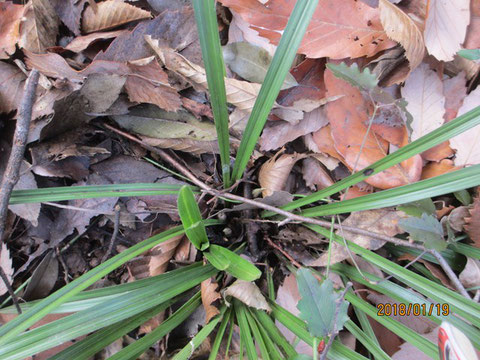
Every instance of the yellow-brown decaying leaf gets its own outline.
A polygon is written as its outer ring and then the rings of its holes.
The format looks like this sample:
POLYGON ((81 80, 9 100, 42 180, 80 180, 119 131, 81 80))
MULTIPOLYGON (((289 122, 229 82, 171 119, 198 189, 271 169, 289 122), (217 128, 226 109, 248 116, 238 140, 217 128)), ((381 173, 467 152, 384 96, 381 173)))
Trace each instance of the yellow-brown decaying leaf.
POLYGON ((218 284, 211 280, 213 279, 211 278, 204 280, 201 284, 201 293, 202 303, 204 307, 206 314, 206 318, 205 322, 207 323, 214 317, 220 313, 219 309, 213 304, 217 300, 221 299, 221 295, 217 290, 218 284))
POLYGON ((237 280, 223 292, 224 298, 231 296, 239 300, 248 306, 253 307, 260 310, 264 310, 270 313, 271 309, 267 302, 265 298, 262 294, 260 290, 253 282, 249 282, 242 280, 237 280))
POLYGON ((390 38, 398 42, 404 47, 406 56, 410 63, 410 69, 412 70, 418 66, 422 61, 424 56, 425 48, 423 37, 421 32, 411 18, 395 5, 387 0, 379 0, 380 17, 383 27, 389 38, 390 38))
POLYGON ((122 34, 127 32, 127 30, 114 30, 116 31, 103 32, 93 33, 88 35, 82 36, 77 37, 70 42, 65 48, 66 49, 75 52, 80 52, 87 48, 89 45, 98 40, 102 40, 107 39, 114 38, 122 34))
POLYGON ((465 39, 467 27, 470 21, 470 0, 443 1, 437 0, 430 0, 429 5, 424 34, 425 42, 428 52, 439 60, 445 61, 449 61, 453 60, 455 54, 461 49, 461 45, 465 39))
POLYGON ((129 22, 152 17, 150 11, 143 10, 137 7, 121 1, 111 0, 105 1, 97 4, 97 9, 96 13, 90 5, 84 12, 83 17, 82 30, 86 33, 102 30, 110 29, 129 22))
POLYGON ((265 197, 273 194, 273 192, 283 190, 287 179, 295 163, 306 156, 302 154, 286 154, 279 156, 283 151, 283 148, 272 158, 262 165, 259 174, 259 180, 260 186, 264 189, 262 192, 263 197, 265 197))
POLYGON ((40 53, 45 52, 45 49, 56 45, 56 39, 60 22, 53 6, 51 5, 50 0, 32 0, 26 7, 25 17, 21 24, 20 31, 19 47, 27 49, 33 52, 40 53))
MULTIPOLYGON (((191 62, 181 55, 170 48, 163 48, 158 45, 158 42, 147 35, 146 40, 154 50, 166 68, 178 74, 198 89, 203 91, 208 89, 206 74, 204 68, 191 62)), ((251 111, 259 92, 261 84, 251 83, 230 78, 225 78, 227 101, 242 110, 251 111)))

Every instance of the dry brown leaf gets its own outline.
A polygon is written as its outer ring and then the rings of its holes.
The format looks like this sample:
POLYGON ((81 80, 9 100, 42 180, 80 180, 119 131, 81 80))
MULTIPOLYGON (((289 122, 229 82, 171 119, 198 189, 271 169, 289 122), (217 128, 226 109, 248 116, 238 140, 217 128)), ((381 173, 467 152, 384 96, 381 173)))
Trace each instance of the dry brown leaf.
MULTIPOLYGON (((158 41, 147 36, 146 40, 155 51, 162 63, 170 70, 182 76, 195 87, 203 91, 208 89, 206 74, 204 68, 189 61, 184 57, 170 48, 162 48, 158 46, 158 41)), ((258 95, 261 85, 238 80, 230 78, 225 78, 227 101, 242 110, 251 111, 258 95)))
POLYGON ((73 52, 80 52, 84 50, 93 43, 99 40, 115 38, 118 36, 127 32, 127 30, 115 30, 117 31, 101 32, 94 33, 84 36, 79 36, 74 39, 64 48, 73 52))
POLYGON ((320 162, 314 158, 310 157, 303 160, 303 177, 307 186, 312 190, 319 190, 325 188, 334 184, 334 183, 329 173, 323 167, 320 162))
MULTIPOLYGON (((385 157, 388 151, 389 145, 387 141, 375 135, 368 127, 369 116, 373 111, 371 102, 366 100, 358 89, 343 80, 336 78, 328 69, 325 73, 325 82, 327 89, 327 97, 344 95, 337 100, 327 103, 326 108, 331 127, 331 134, 334 141, 334 148, 342 157, 341 161, 351 170, 360 170, 385 157)), ((422 159, 417 155, 397 166, 388 169, 365 180, 368 184, 380 188, 385 189, 403 185, 419 180, 421 173, 422 159)), ((406 136, 402 145, 406 145, 407 138, 406 136)), ((331 152, 329 155, 335 156, 331 152)))
POLYGON ((223 293, 224 298, 231 296, 239 300, 248 306, 260 310, 264 310, 270 313, 271 309, 267 302, 265 298, 262 294, 260 290, 253 282, 249 282, 242 280, 236 280, 233 284, 226 289, 223 293))
MULTIPOLYGON (((80 35, 80 22, 82 14, 85 4, 87 0, 54 0, 50 0, 62 22, 76 35, 80 35)), ((88 0, 91 5, 92 1, 88 0)))
POLYGON ((8 113, 15 110, 19 107, 22 97, 23 90, 26 77, 22 71, 17 67, 0 61, 0 113, 8 113))
POLYGON ((170 260, 173 256, 177 247, 182 239, 184 235, 179 235, 168 240, 154 247, 148 251, 148 255, 150 258, 148 267, 150 276, 154 276, 162 274, 166 271, 170 260))
POLYGON ((469 210, 470 212, 470 217, 466 219, 467 225, 464 226, 464 228, 472 241, 473 241, 473 246, 480 248, 480 196, 477 195, 475 198, 473 203, 473 207, 469 210))
POLYGON ((443 123, 445 98, 443 94, 443 85, 437 74, 429 68, 428 64, 422 64, 408 77, 402 90, 402 95, 408 103, 407 108, 410 113, 413 117, 412 128, 413 130, 411 135, 412 141, 421 137, 440 127, 443 123))
POLYGON ((311 139, 313 143, 310 142, 309 137, 306 137, 307 146, 309 144, 309 148, 311 151, 320 152, 328 155, 331 157, 344 162, 344 158, 339 153, 335 147, 334 141, 331 132, 331 127, 330 123, 312 134, 311 139), (312 146, 315 144, 316 148, 312 146))
POLYGON ((129 62, 128 66, 131 71, 131 75, 126 79, 125 88, 129 96, 130 101, 134 102, 154 104, 168 111, 175 111, 179 109, 182 104, 180 97, 176 90, 168 83, 168 75, 162 69, 154 57, 129 62))
POLYGON ((25 10, 24 5, 14 4, 11 2, 2 2, 0 5, 0 59, 7 59, 15 52, 17 43, 20 35, 20 26, 25 10))
POLYGON ((357 185, 353 185, 355 186, 350 187, 346 193, 341 196, 341 200, 346 200, 355 198, 367 195, 372 193, 373 191, 373 187, 369 186, 365 188, 361 188, 357 185))
POLYGON ((318 130, 327 124, 328 122, 323 108, 318 108, 310 112, 304 114, 303 119, 296 124, 291 124, 287 122, 283 122, 278 121, 268 127, 264 128, 262 135, 259 141, 261 151, 267 151, 277 149, 283 146, 287 143, 294 140, 299 137, 318 130))
POLYGON ((110 29, 126 23, 142 19, 151 18, 151 13, 129 4, 122 1, 112 0, 108 0, 103 2, 98 3, 96 11, 90 6, 85 10, 83 15, 82 30, 86 33, 102 30, 110 29))
POLYGON ((211 107, 206 104, 195 101, 185 97, 181 97, 181 99, 183 107, 193 114, 197 119, 201 120, 203 115, 211 119, 213 119, 213 115, 211 107))
MULTIPOLYGON (((406 215, 399 211, 394 211, 387 209, 379 209, 377 210, 370 210, 359 212, 354 212, 342 223, 346 226, 352 226, 378 233, 390 236, 394 236, 399 233, 404 232, 398 226, 398 221, 406 215)), ((337 231, 338 235, 343 237, 369 250, 376 250, 382 247, 385 243, 385 241, 378 240, 367 236, 355 234, 345 231, 337 231)), ((349 258, 350 255, 343 245, 336 243, 332 243, 330 263, 334 264, 349 258)), ((327 266, 329 254, 324 252, 314 263, 308 264, 311 266, 327 266)))
MULTIPOLYGON (((0 266, 7 277, 7 280, 8 278, 10 284, 12 283, 14 270, 13 267, 12 260, 10 256, 10 253, 5 243, 6 242, 2 242, 0 253, 0 266)), ((0 296, 5 295, 3 294, 7 293, 7 288, 3 280, 0 283, 0 296)))
POLYGON ((213 305, 217 300, 221 299, 221 296, 217 289, 218 288, 218 284, 210 278, 201 282, 201 293, 202 303, 205 310, 206 316, 205 323, 208 324, 211 319, 220 313, 219 309, 214 305, 213 305))
MULTIPOLYGON (((418 262, 423 264, 432 275, 439 280, 444 285, 452 290, 454 290, 449 279, 448 278, 439 266, 432 263, 428 261, 421 259, 417 259, 418 262)), ((403 254, 397 259, 402 260, 414 261, 417 257, 410 254, 403 254)))
POLYGON ((261 166, 259 174, 259 181, 260 185, 263 189, 262 193, 263 197, 272 195, 275 191, 279 191, 283 190, 287 180, 295 163, 307 155, 301 154, 286 154, 279 156, 283 151, 283 149, 261 166))
POLYGON ((405 48, 405 56, 409 61, 411 70, 415 69, 422 61, 425 53, 425 46, 422 34, 413 20, 399 8, 387 0, 379 0, 380 17, 384 30, 390 38, 400 43, 405 48))
POLYGON ((458 169, 458 167, 455 167, 452 160, 448 159, 444 159, 439 162, 431 162, 426 165, 423 169, 421 178, 422 180, 430 178, 444 174, 454 170, 458 169))
POLYGON ((207 153, 212 154, 219 154, 218 142, 216 140, 210 141, 201 141, 190 139, 163 139, 155 138, 144 136, 140 136, 145 143, 151 146, 167 149, 171 149, 185 152, 199 155, 207 153))
POLYGON ((444 116, 445 122, 452 120, 456 117, 459 110, 467 93, 467 85, 466 87, 467 80, 463 71, 453 77, 445 80, 443 90, 445 98, 445 114, 444 116))
MULTIPOLYGON (((455 158, 454 161, 456 166, 465 166, 480 163, 480 146, 478 146, 480 139, 480 125, 477 126, 456 136, 450 140, 451 147, 456 150, 455 158)), ((463 104, 460 108, 457 115, 460 116, 480 105, 480 87, 478 87, 468 95, 464 100, 463 104)))
POLYGON ((480 261, 477 259, 470 258, 467 258, 467 263, 465 267, 459 276, 459 279, 463 285, 467 288, 476 287, 480 286, 480 261))
MULTIPOLYGON (((328 57, 338 59, 349 57, 354 58, 364 56, 371 56, 381 51, 392 47, 395 43, 388 39, 381 25, 379 17, 379 10, 368 6, 364 2, 352 0, 345 0, 341 2, 333 0, 320 0, 299 49, 299 53, 305 54, 310 58, 328 57)), ((281 34, 293 9, 295 2, 286 0, 269 1, 265 6, 262 1, 252 0, 221 0, 222 4, 237 12, 246 22, 250 23, 250 27, 255 30, 275 44, 278 44, 281 34)))
POLYGON ((478 35, 480 31, 480 0, 472 0, 471 5, 471 19, 470 24, 468 28, 467 35, 463 46, 467 49, 475 49, 480 48, 480 38, 478 35))
POLYGON ((22 22, 20 29, 21 36, 19 40, 19 47, 27 49, 33 52, 40 53, 45 52, 45 49, 56 45, 56 40, 60 23, 60 21, 50 0, 33 0, 26 5, 25 19, 22 22))
POLYGON ((424 32, 425 44, 429 53, 434 56, 439 60, 445 61, 449 61, 453 60, 454 56, 461 48, 461 44, 464 42, 467 28, 470 21, 470 0, 458 0, 454 2, 448 1, 429 1, 429 7, 424 32))

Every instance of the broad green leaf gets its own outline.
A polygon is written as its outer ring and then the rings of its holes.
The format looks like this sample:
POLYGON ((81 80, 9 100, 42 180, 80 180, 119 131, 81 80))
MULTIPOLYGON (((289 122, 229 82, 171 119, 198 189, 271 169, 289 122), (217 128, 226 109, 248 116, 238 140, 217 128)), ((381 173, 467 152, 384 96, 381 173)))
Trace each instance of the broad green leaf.
POLYGON ((133 109, 126 115, 116 115, 112 117, 121 127, 138 134, 154 138, 165 139, 188 139, 204 141, 211 141, 217 139, 217 134, 214 125, 206 121, 200 121, 191 114, 185 111, 180 110, 177 112, 167 112, 155 106, 150 106, 142 105, 133 109))
POLYGON ((295 57, 299 46, 318 3, 318 0, 304 0, 302 1, 297 1, 282 36, 254 106, 243 135, 237 154, 232 175, 234 181, 241 179, 266 122, 267 118, 295 57))
POLYGON ((433 215, 422 214, 421 218, 411 217, 399 220, 399 227, 408 232, 413 240, 424 243, 426 248, 433 249, 440 251, 445 250, 447 245, 446 241, 444 239, 444 233, 443 228, 439 221, 433 215))
POLYGON ((209 242, 203 222, 200 211, 192 191, 188 186, 183 186, 179 192, 178 201, 178 210, 186 235, 196 248, 203 251, 209 247, 209 242))
MULTIPOLYGON (((320 285, 318 280, 314 277, 311 271, 305 268, 301 268, 296 274, 299 292, 301 296, 301 300, 299 301, 297 306, 300 311, 300 317, 307 322, 308 329, 312 336, 320 338, 330 336, 334 329, 334 323, 335 313, 337 306, 337 301, 340 295, 335 292, 331 280, 327 279, 320 285)), ((336 324, 336 331, 342 330, 344 324, 348 319, 347 311, 348 307, 348 302, 342 300, 340 307, 336 324)))
POLYGON ((397 210, 400 210, 404 212, 408 215, 417 217, 421 217, 423 213, 430 215, 434 214, 436 210, 435 206, 431 198, 428 198, 420 200, 414 201, 413 202, 398 206, 397 210))
MULTIPOLYGON (((246 80, 257 83, 263 83, 272 59, 271 55, 264 49, 258 46, 245 42, 233 42, 223 47, 223 54, 225 62, 230 68, 234 72, 246 80)), ((285 80, 281 88, 283 90, 298 85, 297 81, 295 79, 290 73, 287 73, 285 80)))
POLYGON ((235 253, 223 247, 212 244, 209 248, 209 252, 204 252, 204 254, 214 267, 220 270, 223 270, 235 277, 242 280, 249 281, 253 281, 257 279, 261 276, 261 271, 251 263, 235 253))
POLYGON ((472 201, 471 195, 470 194, 467 190, 463 189, 464 190, 461 190, 454 192, 454 197, 455 195, 456 199, 460 201, 463 205, 468 206, 472 201))
POLYGON ((204 61, 207 80, 216 129, 218 136, 218 143, 220 151, 223 179, 225 188, 229 187, 231 183, 230 174, 230 156, 229 117, 227 105, 227 100, 224 77, 226 72, 222 54, 217 20, 215 0, 192 0, 193 4, 202 54, 204 61))
POLYGON ((476 60, 480 59, 480 49, 463 49, 459 51, 456 53, 460 56, 469 60, 476 60))
POLYGON ((347 66, 343 61, 341 64, 337 64, 329 63, 326 65, 328 69, 330 69, 335 76, 346 81, 352 85, 365 91, 370 91, 376 88, 378 84, 378 80, 375 75, 370 72, 370 69, 366 68, 361 72, 358 67, 357 63, 353 63, 351 66, 347 66))

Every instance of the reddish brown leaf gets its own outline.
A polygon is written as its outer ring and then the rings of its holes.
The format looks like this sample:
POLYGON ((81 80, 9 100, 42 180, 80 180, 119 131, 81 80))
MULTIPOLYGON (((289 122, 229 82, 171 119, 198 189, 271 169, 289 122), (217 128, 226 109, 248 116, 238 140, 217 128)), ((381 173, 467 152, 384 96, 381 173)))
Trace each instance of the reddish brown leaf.
POLYGON ((50 0, 55 9, 56 12, 64 24, 76 35, 80 35, 80 21, 81 17, 85 4, 88 0, 50 0))
POLYGON ((355 198, 367 195, 371 193, 372 193, 373 188, 371 187, 367 187, 363 189, 356 185, 354 185, 348 189, 348 191, 346 194, 342 195, 341 200, 346 200, 355 198))
POLYGON ((0 5, 0 59, 8 59, 15 51, 15 47, 20 35, 20 25, 24 12, 24 6, 15 4, 11 2, 2 2, 0 5))
MULTIPOLYGON (((330 121, 335 148, 342 156, 346 165, 353 170, 359 170, 367 167, 387 155, 388 143, 371 132, 367 133, 369 116, 372 112, 372 105, 364 99, 361 92, 346 82, 335 77, 329 69, 325 73, 325 80, 328 97, 343 95, 343 97, 326 105, 328 117, 330 121)), ((386 170, 365 180, 368 183, 376 187, 384 189, 404 185, 419 180, 421 174, 422 160, 418 155, 399 165, 386 170)))
POLYGON ((200 120, 202 116, 210 117, 209 118, 213 119, 213 114, 211 109, 210 106, 198 102, 182 96, 181 100, 183 107, 188 110, 200 120))
POLYGON ((98 3, 96 11, 90 6, 86 9, 83 15, 82 30, 86 33, 102 30, 111 29, 126 23, 151 17, 151 13, 129 4, 121 1, 112 0, 109 0, 98 3))
MULTIPOLYGON (((354 58, 365 56, 371 56, 396 44, 388 39, 379 19, 379 10, 370 7, 361 1, 347 0, 340 2, 333 0, 320 0, 312 19, 300 46, 299 52, 311 58, 328 57, 338 59, 349 57, 354 58)), ((260 35, 267 38, 277 45, 281 36, 280 31, 284 30, 288 19, 296 2, 285 0, 271 0, 266 4, 256 0, 221 0, 222 4, 236 11, 246 21, 251 24, 251 28, 258 31, 260 35)))
POLYGON ((330 175, 323 167, 319 161, 314 158, 307 158, 303 160, 303 177, 306 183, 307 187, 313 190, 319 190, 325 188, 334 184, 334 183, 330 175))
POLYGON ((471 4, 471 15, 470 24, 468 28, 467 35, 463 46, 467 49, 475 49, 480 48, 480 38, 478 35, 480 32, 480 0, 473 0, 471 4))
POLYGON ((21 100, 26 77, 22 71, 17 67, 0 61, 0 113, 8 113, 18 108, 21 100))
POLYGON ((343 162, 344 160, 343 156, 339 154, 339 153, 335 147, 334 141, 331 132, 331 128, 330 124, 317 131, 312 134, 312 139, 320 152, 324 153, 343 162))
POLYGON ((464 72, 460 72, 460 73, 450 79, 444 80, 444 84, 443 91, 445 98, 445 113, 444 117, 446 123, 447 122, 453 119, 457 116, 457 113, 462 104, 467 92, 466 84, 467 80, 464 72))
POLYGON ((205 323, 209 323, 211 319, 220 313, 219 309, 214 305, 215 301, 221 299, 221 295, 218 291, 218 284, 211 278, 204 280, 201 284, 201 293, 202 303, 206 313, 205 323))
POLYGON ((131 75, 126 79, 125 88, 131 101, 142 103, 150 103, 168 111, 175 111, 179 109, 182 103, 180 97, 174 88, 171 87, 168 82, 168 75, 162 69, 155 58, 153 57, 132 62, 128 62, 128 66, 131 71, 131 75))
MULTIPOLYGON (((441 281, 441 283, 452 290, 454 290, 448 278, 438 265, 433 264, 428 261, 422 259, 418 259, 417 261, 423 264, 429 271, 434 277, 441 281)), ((416 259, 416 256, 414 256, 410 254, 405 253, 398 258, 398 260, 406 260, 411 261, 416 259)))

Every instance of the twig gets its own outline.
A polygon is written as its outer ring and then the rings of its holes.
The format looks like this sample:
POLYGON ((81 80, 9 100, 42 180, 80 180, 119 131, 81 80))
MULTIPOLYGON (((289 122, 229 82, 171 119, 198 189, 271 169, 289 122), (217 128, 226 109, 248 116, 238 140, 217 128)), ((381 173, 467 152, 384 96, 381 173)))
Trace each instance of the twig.
POLYGON ((297 262, 293 257, 286 252, 279 246, 272 241, 268 236, 265 236, 265 238, 270 246, 271 246, 275 249, 276 249, 283 255, 295 266, 299 269, 302 268, 302 265, 297 262))
MULTIPOLYGON (((233 194, 223 192, 212 188, 205 184, 194 176, 189 170, 161 149, 148 145, 141 140, 127 133, 107 124, 104 124, 105 127, 141 145, 147 149, 159 155, 165 161, 169 163, 191 180, 190 181, 204 191, 212 195, 249 204, 259 208, 279 214, 292 221, 308 223, 330 228, 331 223, 328 221, 305 217, 250 199, 233 194)), ((360 235, 367 236, 398 245, 405 246, 421 250, 425 250, 424 245, 412 243, 408 241, 386 235, 373 232, 355 227, 336 224, 332 228, 337 229, 343 228, 346 231, 360 235)))
POLYGON ((454 272, 446 261, 440 253, 436 250, 433 249, 428 251, 435 257, 446 274, 452 282, 455 287, 462 295, 468 299, 472 299, 471 297, 462 284, 454 272))
POLYGON ((117 204, 115 207, 114 230, 112 236, 110 240, 109 246, 107 251, 104 255, 101 261, 101 263, 102 263, 107 260, 113 249, 114 244, 119 231, 120 219, 120 206, 117 204))
MULTIPOLYGON (((19 113, 17 121, 9 159, 0 186, 0 243, 3 239, 5 234, 6 222, 8 211, 8 205, 12 191, 19 179, 20 169, 28 139, 29 127, 31 120, 33 104, 35 99, 35 93, 39 78, 39 74, 37 70, 33 69, 30 73, 27 79, 26 86, 19 109, 19 113)), ((19 315, 22 312, 15 294, 7 276, 0 266, 0 276, 5 284, 19 315)))
POLYGON ((32 109, 35 98, 35 93, 39 78, 39 74, 37 70, 33 69, 27 79, 24 94, 19 109, 19 115, 16 123, 16 127, 12 144, 12 147, 8 162, 4 173, 0 188, 0 241, 2 241, 4 236, 6 219, 8 211, 8 206, 11 193, 15 185, 18 181, 19 177, 20 168, 27 142, 32 113, 32 109))
POLYGON ((0 265, 0 276, 2 279, 5 285, 18 313, 19 314, 23 313, 22 312, 21 308, 20 308, 18 299, 9 281, 9 280, 2 267, 0 265))
MULTIPOLYGON (((326 346, 320 357, 320 360, 324 360, 327 358, 327 354, 333 343, 335 337, 338 335, 337 324, 338 317, 340 313, 341 306, 347 292, 353 284, 350 282, 348 282, 345 287, 340 296, 336 301, 336 306, 335 313, 333 321, 333 328, 332 333, 326 346)), ((318 349, 314 349, 315 352, 318 349)))

